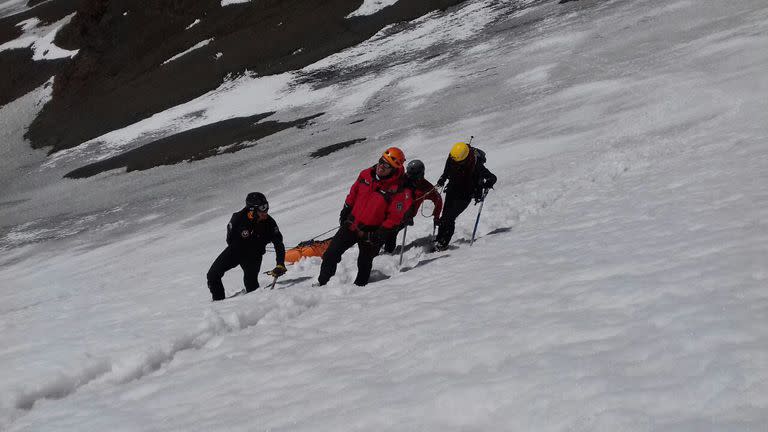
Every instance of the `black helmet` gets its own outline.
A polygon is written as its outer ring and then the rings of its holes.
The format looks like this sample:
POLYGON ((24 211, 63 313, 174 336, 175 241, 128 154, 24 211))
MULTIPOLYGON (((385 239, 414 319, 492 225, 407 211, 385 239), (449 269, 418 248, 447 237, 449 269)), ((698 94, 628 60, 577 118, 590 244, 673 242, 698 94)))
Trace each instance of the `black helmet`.
POLYGON ((406 173, 407 176, 415 180, 423 179, 425 171, 425 167, 422 161, 418 160, 412 160, 407 164, 406 173))
POLYGON ((246 200, 246 207, 252 210, 259 210, 265 212, 269 209, 269 206, 266 198, 263 193, 257 192, 252 192, 247 195, 246 200))

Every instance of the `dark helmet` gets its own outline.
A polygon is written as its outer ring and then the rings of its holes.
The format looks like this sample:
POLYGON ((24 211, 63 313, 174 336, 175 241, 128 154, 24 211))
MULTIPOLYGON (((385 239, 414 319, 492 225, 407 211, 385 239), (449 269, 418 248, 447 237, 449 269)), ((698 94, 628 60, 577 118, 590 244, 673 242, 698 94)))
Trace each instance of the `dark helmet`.
POLYGON ((252 192, 247 195, 246 200, 246 207, 253 210, 267 211, 269 207, 267 200, 264 194, 257 192, 252 192))
POLYGON ((423 179, 425 171, 425 167, 422 161, 418 160, 412 160, 407 164, 406 173, 407 176, 415 180, 423 179))

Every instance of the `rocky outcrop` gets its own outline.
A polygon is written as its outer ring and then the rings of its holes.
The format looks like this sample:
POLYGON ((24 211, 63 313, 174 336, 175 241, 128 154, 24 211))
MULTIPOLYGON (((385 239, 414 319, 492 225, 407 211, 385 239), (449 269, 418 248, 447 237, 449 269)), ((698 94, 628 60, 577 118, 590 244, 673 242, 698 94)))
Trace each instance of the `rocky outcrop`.
POLYGON ((388 24, 416 18, 436 9, 445 9, 464 0, 404 0, 371 16, 345 19, 360 6, 362 0, 261 0, 222 7, 219 0, 82 0, 75 18, 57 35, 56 44, 65 49, 79 49, 78 55, 57 74, 54 83, 53 97, 28 129, 27 137, 35 148, 48 147, 50 152, 66 149, 195 98, 219 86, 228 75, 242 73, 247 70, 263 75, 280 73, 301 68, 336 52, 366 40, 388 24), (168 60, 203 41, 208 43, 172 61, 168 60))

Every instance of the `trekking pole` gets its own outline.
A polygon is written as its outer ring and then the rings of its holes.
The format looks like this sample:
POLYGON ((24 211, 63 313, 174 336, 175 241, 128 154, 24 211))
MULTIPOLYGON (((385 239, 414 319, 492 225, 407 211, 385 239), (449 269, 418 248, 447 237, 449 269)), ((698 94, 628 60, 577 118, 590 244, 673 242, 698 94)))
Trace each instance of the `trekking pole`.
POLYGON ((406 225, 403 231, 402 241, 401 250, 399 261, 399 267, 402 266, 403 256, 405 246, 405 242, 407 230, 408 225, 406 225))
POLYGON ((483 195, 478 212, 471 239, 470 246, 471 247, 474 242, 479 222, 481 213, 483 208, 484 201, 488 193, 488 191, 486 191, 483 195))
POLYGON ((474 137, 473 134, 470 138, 469 142, 466 144, 471 145, 472 141, 474 137))

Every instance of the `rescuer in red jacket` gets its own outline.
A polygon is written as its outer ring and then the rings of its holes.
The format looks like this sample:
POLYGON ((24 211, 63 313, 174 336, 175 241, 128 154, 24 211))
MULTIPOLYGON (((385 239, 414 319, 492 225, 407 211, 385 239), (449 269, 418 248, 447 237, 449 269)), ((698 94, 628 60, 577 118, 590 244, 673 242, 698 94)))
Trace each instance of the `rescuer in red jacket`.
POLYGON ((402 151, 394 146, 384 152, 377 164, 360 172, 359 176, 351 188, 340 215, 340 226, 323 256, 318 285, 325 285, 334 274, 343 253, 354 245, 358 244, 359 254, 357 262, 358 272, 354 283, 361 287, 368 283, 373 261, 387 235, 400 226, 406 213, 412 205, 412 191, 404 185, 404 167, 405 157, 402 151))
POLYGON ((413 225, 413 218, 418 215, 421 204, 426 200, 432 201, 434 208, 432 215, 434 226, 438 225, 439 220, 443 204, 442 198, 435 186, 424 178, 425 172, 425 166, 421 160, 416 159, 409 162, 406 168, 405 183, 406 187, 410 188, 413 194, 413 204, 411 208, 407 213, 402 225, 388 235, 384 243, 383 250, 388 253, 394 252, 397 242, 397 232, 406 225, 413 225))

